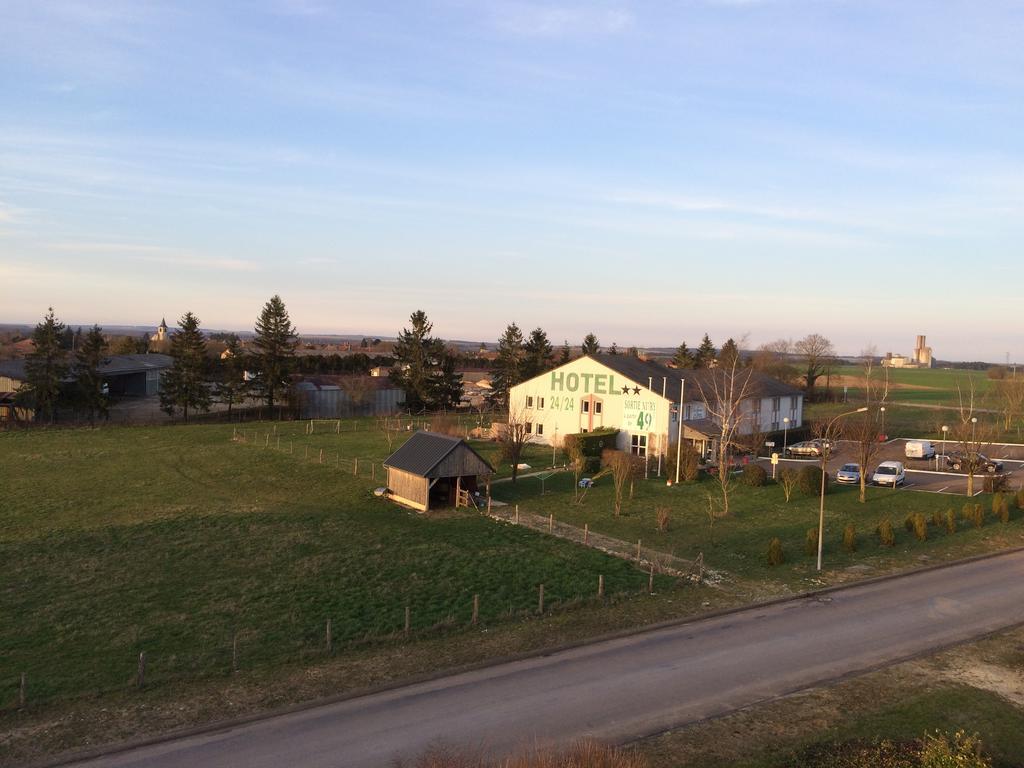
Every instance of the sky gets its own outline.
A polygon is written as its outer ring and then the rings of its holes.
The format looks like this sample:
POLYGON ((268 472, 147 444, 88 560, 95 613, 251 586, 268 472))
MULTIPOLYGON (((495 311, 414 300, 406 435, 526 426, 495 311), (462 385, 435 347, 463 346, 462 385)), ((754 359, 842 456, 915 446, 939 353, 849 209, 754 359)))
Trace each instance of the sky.
POLYGON ((539 2, 504 0, 432 0, 350 3, 304 0, 187 3, 0 0, 0 322, 37 322, 50 305, 69 324, 154 324, 193 311, 208 328, 249 329, 266 298, 279 293, 301 332, 396 335, 416 308, 425 310, 442 338, 494 341, 508 323, 545 328, 556 344, 594 332, 604 344, 662 346, 745 337, 747 346, 821 332, 845 355, 869 348, 908 354, 922 332, 941 359, 1023 360, 1020 301, 1024 286, 1024 1, 718 0, 539 2))

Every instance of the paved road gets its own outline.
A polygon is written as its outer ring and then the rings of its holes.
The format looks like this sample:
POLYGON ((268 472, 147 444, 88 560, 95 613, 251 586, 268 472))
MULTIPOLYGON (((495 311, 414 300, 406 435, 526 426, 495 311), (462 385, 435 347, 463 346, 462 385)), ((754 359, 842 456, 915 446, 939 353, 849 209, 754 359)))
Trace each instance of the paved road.
POLYGON ((480 746, 495 752, 589 735, 623 741, 763 700, 1024 621, 1024 552, 834 592, 822 599, 802 599, 591 645, 545 657, 510 663, 256 722, 216 733, 186 738, 96 760, 87 765, 159 768, 241 766, 298 768, 388 766, 397 758, 413 756, 434 740, 480 746))

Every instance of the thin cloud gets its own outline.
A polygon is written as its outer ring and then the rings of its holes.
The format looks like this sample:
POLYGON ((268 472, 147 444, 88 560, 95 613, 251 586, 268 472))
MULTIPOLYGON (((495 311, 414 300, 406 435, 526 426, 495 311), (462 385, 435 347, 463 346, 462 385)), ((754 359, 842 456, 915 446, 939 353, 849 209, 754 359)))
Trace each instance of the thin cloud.
POLYGON ((241 271, 257 271, 260 267, 254 262, 238 259, 211 257, 192 253, 168 247, 144 244, 109 242, 79 242, 72 241, 50 243, 45 246, 48 250, 68 253, 129 256, 136 261, 192 267, 199 269, 236 272, 241 271))
POLYGON ((618 6, 608 7, 595 7, 591 5, 559 5, 519 2, 500 2, 492 5, 490 9, 491 24, 500 30, 517 36, 548 38, 557 38, 583 36, 605 36, 619 33, 634 25, 634 16, 627 10, 618 6))

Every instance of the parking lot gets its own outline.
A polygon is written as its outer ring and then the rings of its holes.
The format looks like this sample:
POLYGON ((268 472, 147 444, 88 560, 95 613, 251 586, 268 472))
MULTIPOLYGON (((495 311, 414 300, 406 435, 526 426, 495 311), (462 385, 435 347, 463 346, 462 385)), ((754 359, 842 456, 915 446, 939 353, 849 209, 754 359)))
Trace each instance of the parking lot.
MULTIPOLYGON (((915 491, 967 495, 967 477, 965 472, 956 472, 942 467, 941 456, 936 470, 936 460, 910 459, 905 456, 906 439, 901 438, 889 441, 880 445, 868 469, 869 477, 880 462, 888 460, 902 461, 906 470, 907 479, 903 489, 915 491)), ((1003 461, 1005 475, 1009 476, 1009 486, 1014 489, 1021 487, 1024 480, 1024 445, 1012 444, 992 444, 981 451, 989 458, 1003 461)), ((856 462, 854 445, 846 441, 839 441, 828 462, 828 471, 834 477, 836 471, 845 463, 856 462)), ((820 462, 818 458, 783 458, 779 457, 779 468, 820 462)), ((975 473, 975 496, 982 492, 985 473, 975 473)), ((758 461, 770 472, 772 468, 769 459, 762 458, 758 461)), ((942 441, 932 441, 937 453, 942 454, 942 441)), ((954 450, 956 444, 946 443, 947 452, 954 450)))

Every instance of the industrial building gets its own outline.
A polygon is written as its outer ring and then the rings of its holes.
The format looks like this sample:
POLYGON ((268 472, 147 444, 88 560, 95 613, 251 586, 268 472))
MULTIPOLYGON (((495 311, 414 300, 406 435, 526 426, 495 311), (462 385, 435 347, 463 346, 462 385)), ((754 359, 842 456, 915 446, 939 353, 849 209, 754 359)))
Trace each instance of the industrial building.
POLYGON ((294 387, 298 404, 300 419, 327 419, 390 415, 401 411, 400 405, 406 399, 404 390, 394 385, 389 378, 359 375, 318 375, 303 377, 294 387))
POLYGON ((909 357, 899 354, 887 353, 882 362, 883 366, 895 368, 929 368, 933 367, 932 347, 926 345, 926 335, 917 335, 913 355, 909 357))
MULTIPOLYGON (((680 436, 704 456, 713 455, 721 428, 714 418, 716 379, 720 390, 725 372, 720 369, 680 370, 630 356, 602 354, 582 357, 513 387, 510 392, 510 417, 525 421, 532 442, 559 445, 565 435, 605 428, 619 429, 615 447, 645 457, 664 455, 680 436)), ((742 434, 781 432, 803 426, 803 391, 760 373, 743 369, 736 377, 747 382, 737 433, 742 434)))

